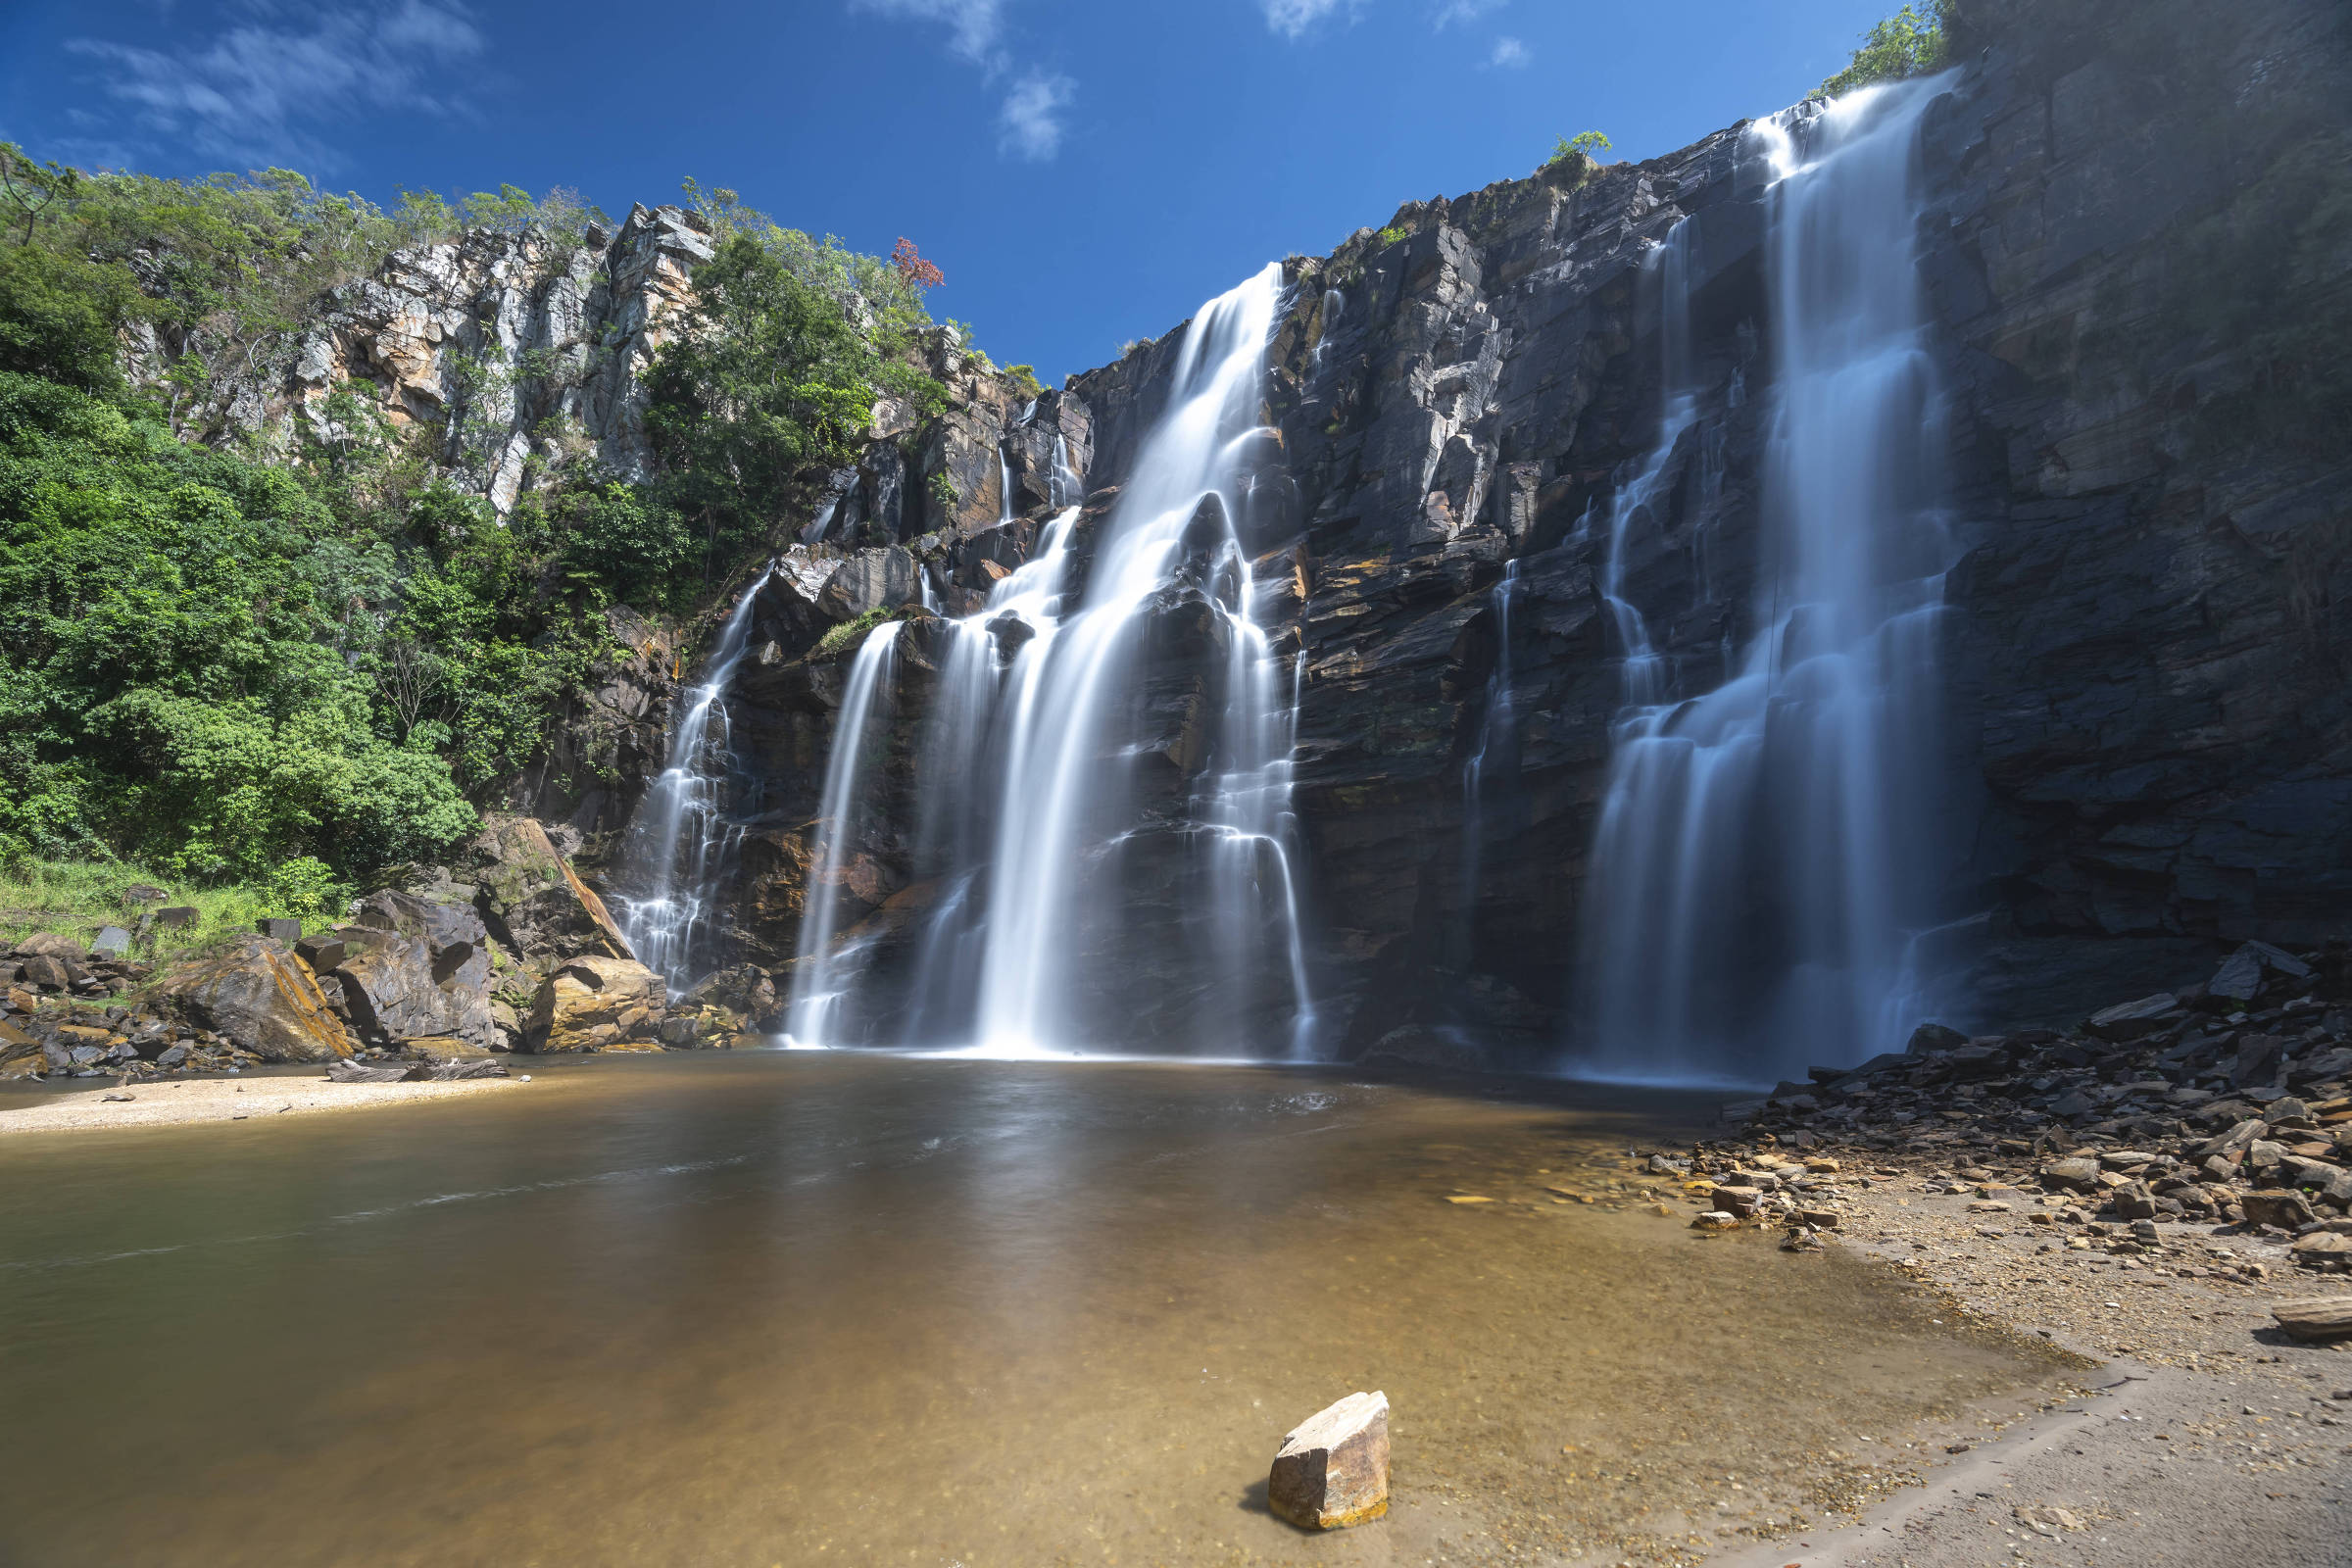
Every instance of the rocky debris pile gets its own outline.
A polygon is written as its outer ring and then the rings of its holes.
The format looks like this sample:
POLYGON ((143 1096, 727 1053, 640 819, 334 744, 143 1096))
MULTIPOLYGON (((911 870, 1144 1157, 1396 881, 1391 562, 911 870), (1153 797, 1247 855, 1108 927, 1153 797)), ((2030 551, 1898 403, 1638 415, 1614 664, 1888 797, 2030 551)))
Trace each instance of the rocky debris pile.
POLYGON ((113 1000, 121 990, 148 979, 151 967, 124 957, 125 946, 106 941, 109 935, 124 935, 118 926, 100 933, 101 947, 65 934, 41 933, 17 942, 0 965, 0 1078, 143 1076, 177 1069, 213 1071, 262 1060, 213 1029, 113 1000))
POLYGON ((724 968, 702 980, 670 1003, 668 1013, 657 1032, 664 1045, 684 1050, 700 1045, 726 1048, 745 1032, 774 1032, 781 1029, 784 1000, 769 969, 747 963, 724 968))
POLYGON ((148 977, 151 967, 128 957, 132 936, 121 927, 108 926, 91 942, 61 933, 39 933, 17 942, 0 962, 0 979, 12 990, 22 989, 37 996, 104 997, 148 977))
POLYGON ((1267 1504, 1278 1516, 1304 1529, 1338 1529, 1381 1518, 1389 1511, 1391 1447, 1385 1392, 1354 1393, 1325 1408, 1288 1434, 1270 1469, 1267 1504))
POLYGON ((2103 1009, 2071 1030, 2037 1029, 1972 1038, 1936 1025, 1922 1026, 1903 1053, 1880 1056, 1851 1070, 1814 1068, 1809 1084, 1783 1083, 1769 1098, 1727 1107, 1726 1116, 1797 1151, 1833 1143, 1948 1160, 1964 1168, 2000 1158, 2032 1167, 2026 1178, 2080 1216, 2123 1222, 2190 1219, 2294 1233, 2299 1260, 2328 1270, 2352 1269, 2352 956, 2342 949, 2296 955, 2257 941, 2241 946, 2205 986, 2145 997, 2103 1009))

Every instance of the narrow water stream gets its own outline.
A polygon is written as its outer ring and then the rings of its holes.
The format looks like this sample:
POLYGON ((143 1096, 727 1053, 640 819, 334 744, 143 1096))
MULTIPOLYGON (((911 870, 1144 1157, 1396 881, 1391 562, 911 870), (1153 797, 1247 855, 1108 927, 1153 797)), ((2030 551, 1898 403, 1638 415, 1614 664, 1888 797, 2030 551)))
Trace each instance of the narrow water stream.
POLYGON ((1609 1198, 1624 1147, 1679 1122, 1688 1102, 1625 1091, 1412 1088, 1304 1070, 1133 1062, 1066 1065, 807 1052, 554 1063, 525 1091, 434 1107, 129 1135, 19 1140, 0 1150, 1 1471, 19 1480, 0 1518, 0 1562, 34 1564, 880 1564, 961 1565, 1576 1561, 1611 1543, 1667 1542, 1753 1510, 1800 1506, 1819 1452, 2052 1372, 2031 1352, 1936 1324, 1931 1299, 1839 1255, 1784 1255, 1760 1232, 1706 1239, 1639 1207, 1558 1200, 1549 1186, 1609 1198), (1396 1503, 1388 1521, 1342 1537, 1307 1538, 1264 1512, 1260 1488, 1283 1431, 1334 1397, 1378 1387, 1394 1401, 1396 1503))

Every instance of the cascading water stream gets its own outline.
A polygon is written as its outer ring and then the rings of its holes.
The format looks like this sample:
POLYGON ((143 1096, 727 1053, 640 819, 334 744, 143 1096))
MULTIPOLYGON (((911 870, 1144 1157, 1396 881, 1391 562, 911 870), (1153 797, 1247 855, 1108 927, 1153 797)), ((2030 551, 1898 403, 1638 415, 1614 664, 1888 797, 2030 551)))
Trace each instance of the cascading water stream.
POLYGON ((1945 434, 1916 265, 1914 151, 1919 118, 1937 87, 1915 83, 1799 107, 1750 128, 1751 147, 1773 160, 1767 260, 1777 405, 1766 451, 1763 536, 1753 636, 1720 688, 1679 700, 1624 587, 1628 530, 1694 415, 1685 354, 1687 307, 1666 268, 1667 408, 1657 452, 1617 497, 1603 586, 1626 657, 1625 703, 1599 820, 1583 922, 1592 1033, 1582 1067, 1624 1077, 1758 1081, 1820 1062, 1850 1062, 1900 1038, 1918 995, 1904 973, 1910 935, 1936 922, 1937 624, 1950 547, 1943 508, 1945 434))
POLYGON ((859 811, 869 806, 862 786, 873 761, 867 735, 878 712, 887 711, 892 695, 895 662, 903 622, 893 620, 877 625, 861 642, 853 659, 840 709, 821 799, 813 864, 802 926, 786 1031, 790 1044, 815 1047, 825 1044, 829 1016, 843 993, 842 965, 854 956, 836 951, 835 939, 841 888, 860 833, 859 811))
POLYGON ((629 884, 644 890, 638 897, 621 896, 621 926, 640 961, 663 975, 674 993, 692 981, 716 902, 717 887, 741 829, 728 821, 721 808, 731 752, 725 694, 749 646, 756 601, 774 571, 772 566, 744 591, 721 627, 705 667, 703 680, 688 693, 684 710, 673 721, 667 761, 633 819, 622 861, 629 884))
POLYGON ((1477 744, 1464 763, 1461 890, 1463 912, 1460 934, 1465 961, 1474 943, 1476 904, 1481 883, 1489 824, 1488 796, 1492 780, 1514 778, 1518 770, 1518 701, 1514 680, 1511 616, 1521 563, 1514 558, 1490 592, 1496 646, 1495 662, 1487 684, 1477 744))
MULTIPOLYGON (((1198 313, 1180 348, 1166 411, 1142 443, 1113 509, 1082 538, 1079 481, 1057 437, 1049 491, 1060 511, 1043 525, 1027 562, 995 584, 983 609, 951 622, 922 751, 914 874, 932 900, 916 940, 910 1002, 899 1013, 834 979, 844 954, 833 953, 822 985, 848 992, 807 1019, 811 1041, 869 1044, 885 1029, 924 1043, 969 1041, 972 1052, 1001 1055, 1120 1048, 1115 1019, 1077 1001, 1088 952, 1117 948, 1128 913, 1117 892, 1121 856, 1180 843, 1192 869, 1168 873, 1184 885, 1176 940, 1196 943, 1220 983, 1206 987, 1200 1033, 1226 1041, 1229 1054, 1255 1054, 1216 1002, 1277 991, 1297 1053, 1313 1030, 1292 847, 1291 763, 1299 664, 1273 650, 1239 521, 1249 514, 1250 454, 1263 446, 1258 416, 1264 356, 1281 296, 1281 269, 1273 266, 1198 313), (1204 612, 1198 677, 1212 701, 1199 727, 1204 748, 1172 819, 1138 810, 1139 775, 1154 743, 1139 729, 1139 678, 1166 650, 1154 627, 1194 626, 1204 612)), ((829 883, 813 890, 810 940, 838 945, 834 912, 813 907, 840 895, 829 883)), ((851 799, 865 787, 853 755, 841 780, 851 799)))

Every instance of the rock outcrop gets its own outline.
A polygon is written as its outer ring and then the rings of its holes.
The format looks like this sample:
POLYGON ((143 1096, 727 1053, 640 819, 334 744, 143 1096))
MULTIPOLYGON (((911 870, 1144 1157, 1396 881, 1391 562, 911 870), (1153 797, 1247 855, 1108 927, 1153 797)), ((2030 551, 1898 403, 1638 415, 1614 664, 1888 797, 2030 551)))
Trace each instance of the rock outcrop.
MULTIPOLYGON (((484 923, 467 905, 432 902, 409 893, 386 889, 363 899, 354 920, 327 933, 337 951, 321 976, 340 987, 343 1004, 357 1034, 373 1046, 394 1046, 416 1039, 454 1036, 485 1049, 502 1041, 490 1008, 491 956, 484 923)), ((324 959, 324 947, 312 950, 324 959)))
MULTIPOLYGON (((675 206, 636 207, 614 230, 592 228, 572 247, 535 231, 517 234, 486 229, 396 252, 376 274, 338 287, 320 304, 287 366, 227 383, 216 407, 176 411, 181 426, 280 444, 300 426, 325 440, 337 435, 336 393, 361 394, 396 427, 420 426, 437 431, 436 462, 504 514, 526 485, 584 461, 630 479, 648 476, 653 462, 645 428, 646 371, 691 295, 693 268, 714 252, 700 216, 675 206)), ((174 345, 155 338, 132 363, 133 378, 164 384, 174 345)))
POLYGON ((585 884, 537 819, 493 815, 478 838, 461 855, 458 868, 473 880, 476 908, 492 935, 514 955, 528 961, 544 962, 586 952, 628 960, 637 956, 600 896, 585 884))
MULTIPOLYGON (((2352 360, 2339 254, 2352 47, 2341 13, 2270 0, 2221 16, 2168 3, 2120 19, 2056 19, 2009 0, 1962 5, 1954 72, 1923 122, 1921 256, 1954 436, 1949 489, 1957 562, 1946 577, 1944 929, 1921 954, 1974 1027, 2072 1022, 2096 1002, 2186 985, 2248 938, 2296 947, 2352 931, 2352 890, 2338 849, 2352 831, 2352 686, 2342 680, 2352 581, 2352 465, 2328 376, 2352 360), (2261 320, 2237 320, 2216 299, 2259 296, 2261 320), (2281 322, 2331 335, 2318 352, 2281 322)), ((1680 692, 1711 688, 1758 623, 1762 458, 1771 427, 1769 166, 1739 125, 1663 158, 1594 170, 1571 163, 1457 198, 1415 202, 1322 259, 1296 258, 1271 358, 1269 464, 1246 523, 1259 580, 1288 586, 1270 608, 1277 645, 1304 651, 1295 800, 1308 843, 1314 983, 1332 1048, 1352 1056, 1408 1024, 1474 1040, 1495 1063, 1549 1060, 1574 1029, 1583 886, 1623 675, 1598 586, 1610 542, 1592 527, 1659 428, 1657 246, 1688 221, 1691 356, 1704 416, 1663 460, 1655 500, 1626 529, 1625 581, 1680 692), (1485 759, 1477 843, 1466 844, 1465 763, 1487 731, 1510 566, 1508 754, 1485 759)), ((1054 407, 1058 428, 1086 428, 1090 513, 1123 478, 1183 348, 1183 328, 1069 384, 1054 407)), ((912 807, 883 803, 898 824, 861 848, 865 926, 844 920, 844 939, 885 968, 914 898, 912 807)), ((903 658, 898 726, 923 702, 921 657, 903 658)), ((747 928, 789 925, 793 900, 746 899, 747 928)), ((820 729, 825 677, 798 672, 820 729)), ((1154 975, 1105 977, 1150 996, 1154 975)), ((1044 512, 1016 481, 1019 518, 1044 512)))
POLYGON ((156 1003, 178 1011, 191 1023, 224 1037, 262 1060, 273 1062, 320 1061, 351 1056, 357 1045, 306 962, 278 943, 259 936, 242 939, 225 953, 202 959, 157 978, 156 1003))
POLYGON ((564 963, 543 982, 524 1029, 522 1050, 535 1054, 662 1050, 660 1030, 666 1013, 666 988, 661 976, 634 960, 587 956, 564 963))

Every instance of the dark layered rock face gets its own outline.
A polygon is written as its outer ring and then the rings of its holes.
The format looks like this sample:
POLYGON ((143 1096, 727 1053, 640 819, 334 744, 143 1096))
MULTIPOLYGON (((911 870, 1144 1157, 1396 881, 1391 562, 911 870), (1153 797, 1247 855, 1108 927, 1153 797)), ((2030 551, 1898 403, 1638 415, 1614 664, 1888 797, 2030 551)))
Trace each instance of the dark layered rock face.
MULTIPOLYGON (((1973 0, 1958 23, 1955 71, 1923 122, 1919 249, 1953 434, 1943 776, 1952 782, 1939 901, 1954 923, 1931 948, 1953 1021, 1986 1028, 2076 1021, 2093 1003, 2185 983, 2246 938, 2308 946, 2352 929, 2352 729, 2347 728, 2345 594, 2352 594, 2352 455, 2347 449, 2352 186, 2341 105, 2352 100, 2346 26, 2336 10, 2267 0, 2215 17, 2167 3, 2093 26, 2002 0, 1973 0)), ((1758 626, 1760 489, 1774 415, 1766 165, 1738 125, 1663 159, 1600 170, 1570 164, 1455 199, 1413 204, 1321 259, 1296 259, 1271 352, 1263 455, 1235 522, 1253 554, 1277 649, 1303 652, 1296 803, 1307 848, 1308 929, 1324 1049, 1351 1056, 1403 1030, 1509 1066, 1552 1060, 1578 1016, 1579 918, 1623 665, 1600 593, 1611 505, 1661 432, 1658 244, 1687 221, 1692 419, 1625 530, 1623 579, 1680 694, 1710 690, 1758 626)), ((929 593, 944 613, 966 613, 1031 553, 1054 505, 1056 447, 1099 520, 1166 399, 1183 328, 1025 407, 972 395, 903 471, 882 452, 841 485, 802 560, 772 580, 735 698, 743 843, 726 900, 731 957, 788 963, 806 903, 822 770, 848 660, 813 651, 824 626, 929 593)), ((906 1023, 923 918, 951 892, 924 875, 922 753, 948 629, 919 613, 902 634, 885 760, 848 859, 838 930, 867 948, 875 1030, 906 1023)), ((1138 675, 1159 795, 1180 803, 1208 761, 1185 736, 1213 649, 1138 675)), ((1099 977, 1134 1035, 1167 1035, 1197 1000, 1183 975, 1117 945, 1099 977)), ((1144 830, 1124 868, 1138 927, 1183 930, 1182 858, 1153 859, 1152 789, 1126 804, 1144 830)), ((1181 593, 1165 609, 1170 648, 1183 648, 1181 593)))
POLYGON ((2352 253, 2352 31, 2341 9, 2278 3, 2234 7, 2224 17, 2171 4, 2087 24, 2012 4, 1980 7, 1988 62, 1930 136, 1926 154, 1940 197, 1927 251, 1965 417, 1961 507, 1977 546, 1950 576, 1963 767, 1984 790, 1969 870, 1975 905, 1992 910, 1975 978, 1987 1022, 2075 1020, 2089 1001, 2201 979, 2219 946, 2252 938, 2302 946, 2343 934, 2352 911, 2352 710, 2345 680, 2352 626, 2352 419, 2341 368, 2352 343, 2346 257, 2352 253))

